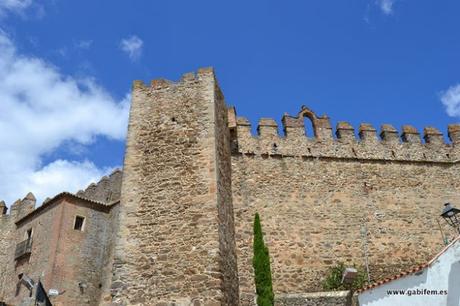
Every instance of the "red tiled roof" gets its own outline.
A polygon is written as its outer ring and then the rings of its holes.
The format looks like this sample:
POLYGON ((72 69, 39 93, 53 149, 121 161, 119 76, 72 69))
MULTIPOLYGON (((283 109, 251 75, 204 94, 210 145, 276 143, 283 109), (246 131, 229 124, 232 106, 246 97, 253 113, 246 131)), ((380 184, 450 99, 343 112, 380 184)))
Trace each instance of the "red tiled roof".
POLYGON ((460 236, 459 236, 455 239, 433 258, 429 261, 427 262, 400 273, 394 276, 375 282, 364 287, 355 292, 360 293, 377 287, 390 282, 415 273, 420 271, 426 268, 432 264, 435 261, 444 253, 454 244, 458 241, 460 241, 460 236))

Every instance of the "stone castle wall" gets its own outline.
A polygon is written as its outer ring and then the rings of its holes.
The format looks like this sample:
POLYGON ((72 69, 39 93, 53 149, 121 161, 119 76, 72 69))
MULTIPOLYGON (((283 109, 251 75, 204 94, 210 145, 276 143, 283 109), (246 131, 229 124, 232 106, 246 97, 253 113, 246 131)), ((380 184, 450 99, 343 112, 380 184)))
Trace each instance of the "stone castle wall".
POLYGON ((113 247, 111 237, 114 230, 114 213, 111 206, 93 203, 73 196, 62 196, 60 199, 54 200, 35 213, 13 223, 10 237, 9 254, 5 263, 4 282, 0 288, 4 293, 1 300, 13 305, 17 305, 29 295, 29 291, 22 285, 17 293, 18 275, 24 273, 36 282, 40 279, 46 289, 55 289, 64 294, 52 298, 53 305, 98 305, 104 286, 107 287, 106 271, 102 268, 108 265, 107 260, 113 247), (15 245, 26 239, 28 230, 32 230, 32 246, 30 254, 17 259, 14 258, 15 245), (84 230, 73 230, 76 215, 85 217, 84 230))
MULTIPOLYGON (((62 249, 58 263, 63 266, 70 264, 62 254, 79 252, 71 246, 78 246, 87 262, 62 271, 74 287, 79 274, 91 278, 85 303, 97 303, 89 297, 103 295, 103 305, 237 305, 252 305, 254 301, 254 281, 252 267, 252 223, 256 212, 260 213, 266 242, 270 250, 274 287, 280 305, 300 304, 311 300, 312 304, 341 304, 346 296, 304 294, 323 290, 322 282, 328 269, 339 262, 362 267, 368 264, 371 280, 378 280, 429 259, 443 247, 438 218, 444 202, 456 202, 460 194, 460 125, 450 125, 447 132, 452 143, 444 143, 444 137, 436 128, 424 128, 423 139, 415 128, 405 125, 400 133, 390 125, 383 125, 379 134, 370 124, 361 124, 357 133, 347 122, 339 122, 333 135, 329 119, 303 107, 296 116, 283 115, 281 134, 275 120, 266 118, 259 120, 257 135, 252 135, 250 121, 236 115, 235 109, 227 107, 212 70, 200 69, 197 74, 185 74, 178 83, 155 79, 149 87, 140 82, 134 82, 123 175, 119 170, 78 192, 76 198, 97 201, 103 206, 121 198, 120 203, 99 215, 90 215, 95 227, 83 241, 75 236, 65 238, 69 246, 62 249), (305 117, 312 122, 314 138, 305 137, 305 117)), ((5 287, 4 271, 15 274, 23 266, 12 262, 15 245, 24 232, 14 223, 33 209, 31 196, 12 205, 11 214, 0 214, 0 301, 5 287)), ((75 205, 66 218, 61 218, 51 210, 41 217, 44 223, 60 222, 69 227, 79 205, 75 205)), ((441 221, 442 231, 451 238, 455 234, 441 221)), ((54 247, 33 252, 44 256, 54 247)))
POLYGON ((235 256, 231 213, 232 207, 229 177, 230 163, 229 138, 226 126, 226 108, 211 69, 200 69, 197 74, 185 74, 180 82, 174 83, 163 80, 156 80, 148 87, 139 82, 134 82, 122 186, 120 213, 120 227, 114 261, 112 291, 114 303, 121 304, 169 305, 173 303, 180 305, 235 305, 238 299, 235 256))
POLYGON ((53 298, 53 305, 68 305, 73 304, 98 305, 102 292, 107 292, 111 281, 110 272, 114 238, 117 231, 117 220, 118 206, 116 200, 120 193, 122 171, 117 170, 108 176, 103 178, 96 184, 92 184, 84 191, 80 191, 77 196, 67 193, 62 193, 51 199, 46 199, 42 205, 35 209, 35 197, 30 193, 23 199, 15 202, 11 207, 9 214, 4 208, 5 204, 0 201, 0 300, 14 305, 18 304, 30 294, 23 285, 17 293, 18 275, 23 272, 35 281, 41 280, 46 289, 56 289, 66 293, 53 298), (32 230, 32 247, 30 255, 15 259, 15 253, 16 245, 26 239, 26 230, 32 230), (75 231, 73 227, 76 214, 86 218, 84 231, 75 231), (83 284, 84 288, 80 290, 79 283, 83 284), (107 200, 111 205, 103 204, 107 200))
POLYGON ((105 203, 109 203, 120 200, 121 185, 122 177, 122 170, 117 169, 108 176, 103 176, 99 182, 90 184, 85 190, 81 190, 77 192, 77 195, 82 197, 88 199, 105 203))
POLYGON ((45 213, 22 225, 13 224, 14 228, 13 234, 11 238, 12 254, 8 259, 7 264, 8 268, 6 276, 9 280, 5 287, 5 301, 9 304, 16 305, 20 303, 22 299, 27 297, 30 294, 25 286, 20 286, 17 292, 17 285, 19 280, 18 275, 23 273, 35 280, 41 279, 47 286, 53 275, 51 267, 55 258, 55 253, 57 246, 58 237, 60 233, 60 208, 50 207, 45 213), (25 256, 16 260, 14 257, 15 246, 22 241, 26 240, 26 231, 32 228, 32 251, 30 256, 25 256), (51 273, 46 273, 47 269, 51 273))
POLYGON ((33 195, 29 193, 24 199, 18 200, 11 205, 9 213, 7 212, 6 205, 2 200, 0 203, 0 302, 8 297, 8 289, 11 284, 11 280, 8 277, 11 273, 14 267, 12 266, 16 244, 16 228, 15 221, 29 213, 34 209, 35 199, 33 195))
MULTIPOLYGON (((252 136, 249 122, 243 118, 238 118, 231 108, 229 117, 234 119, 228 124, 233 131, 232 184, 238 254, 241 296, 249 299, 254 290, 251 262, 252 252, 252 224, 255 212, 260 213, 267 243, 271 253, 274 287, 275 293, 298 293, 322 290, 322 282, 329 267, 339 262, 364 267, 366 263, 366 248, 371 279, 377 280, 429 259, 441 249, 443 244, 437 221, 444 202, 456 202, 460 194, 458 126, 453 125, 448 128, 453 144, 445 144, 441 133, 433 128, 425 128, 425 143, 421 142, 420 137, 414 127, 404 127, 401 140, 396 129, 384 124, 379 140, 373 127, 367 124, 360 125, 360 140, 355 139, 353 128, 348 123, 339 123, 336 132, 337 138, 333 138, 328 117, 318 117, 309 109, 303 107, 298 116, 294 117, 286 115, 282 119, 285 135, 280 137, 275 120, 263 119, 258 123, 258 136, 252 136), (307 116, 313 123, 315 138, 306 138, 302 116, 307 116)), ((452 230, 444 226, 444 232, 453 235, 452 230)))
MULTIPOLYGON (((53 305, 70 305, 74 304, 89 305, 99 305, 105 279, 104 270, 110 252, 113 247, 111 237, 113 221, 111 211, 112 207, 89 205, 83 200, 77 200, 60 204, 61 214, 58 232, 56 252, 54 259, 52 281, 44 284, 48 288, 57 288, 61 291, 67 291, 63 295, 52 299, 53 305), (83 231, 77 231, 73 229, 76 215, 85 216, 85 223, 83 231)), ((45 242, 40 243, 42 247, 47 245, 45 238, 45 242)))
POLYGON ((12 251, 13 253, 12 241, 11 237, 12 235, 14 223, 12 222, 12 218, 7 214, 0 214, 0 301, 4 300, 5 292, 5 288, 7 281, 6 276, 8 267, 7 263, 12 255, 13 257, 12 251))
POLYGON ((219 230, 220 251, 223 279, 223 291, 226 295, 226 303, 234 306, 239 299, 239 289, 236 250, 235 231, 232 193, 231 172, 231 140, 228 125, 227 109, 222 92, 216 84, 215 89, 215 108, 216 106, 215 117, 216 161, 217 163, 216 169, 217 183, 217 202, 219 230))

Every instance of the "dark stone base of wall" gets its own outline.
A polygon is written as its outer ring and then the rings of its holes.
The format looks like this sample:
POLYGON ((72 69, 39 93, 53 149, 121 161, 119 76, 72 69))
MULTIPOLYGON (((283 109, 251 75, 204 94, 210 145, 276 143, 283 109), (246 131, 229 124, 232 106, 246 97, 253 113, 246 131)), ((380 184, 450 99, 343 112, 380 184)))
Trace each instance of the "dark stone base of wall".
MULTIPOLYGON (((358 306, 358 302, 357 295, 350 295, 350 291, 333 291, 329 292, 317 292, 313 293, 293 294, 284 294, 275 296, 275 306, 358 306)), ((256 306, 255 296, 250 296, 246 294, 246 295, 241 296, 240 303, 241 306, 256 306)))

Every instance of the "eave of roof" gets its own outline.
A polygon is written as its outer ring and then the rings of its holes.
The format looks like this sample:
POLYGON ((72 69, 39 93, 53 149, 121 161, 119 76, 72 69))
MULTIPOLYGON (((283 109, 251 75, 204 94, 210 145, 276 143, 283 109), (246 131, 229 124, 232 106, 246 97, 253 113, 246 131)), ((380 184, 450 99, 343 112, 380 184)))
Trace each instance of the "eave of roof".
POLYGON ((441 252, 440 252, 428 262, 422 264, 405 271, 402 272, 392 277, 381 280, 368 285, 356 291, 358 293, 362 293, 362 292, 370 290, 390 282, 413 274, 418 272, 428 267, 433 263, 455 243, 460 240, 460 235, 452 241, 449 245, 445 246, 441 252))
POLYGON ((61 192, 55 196, 44 203, 40 206, 18 220, 14 222, 17 225, 37 214, 38 214, 47 208, 61 199, 66 198, 81 200, 98 208, 102 208, 110 210, 112 207, 120 202, 119 200, 109 203, 105 203, 98 201, 79 196, 69 192, 61 192))

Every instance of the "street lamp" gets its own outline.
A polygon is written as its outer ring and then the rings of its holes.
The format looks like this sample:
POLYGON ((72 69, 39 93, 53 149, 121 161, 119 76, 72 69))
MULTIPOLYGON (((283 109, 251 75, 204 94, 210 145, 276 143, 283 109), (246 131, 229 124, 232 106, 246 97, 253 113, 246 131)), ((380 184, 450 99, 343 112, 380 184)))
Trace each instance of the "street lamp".
POLYGON ((449 203, 445 203, 442 212, 441 217, 443 217, 449 225, 455 228, 459 233, 460 235, 460 220, 459 216, 456 216, 460 213, 460 209, 458 209, 454 207, 449 203))

